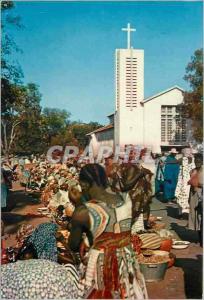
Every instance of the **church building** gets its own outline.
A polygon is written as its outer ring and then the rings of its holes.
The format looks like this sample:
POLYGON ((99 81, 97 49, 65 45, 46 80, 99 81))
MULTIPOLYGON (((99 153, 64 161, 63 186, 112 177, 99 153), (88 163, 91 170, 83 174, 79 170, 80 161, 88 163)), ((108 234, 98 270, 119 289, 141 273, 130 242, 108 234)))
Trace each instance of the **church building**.
POLYGON ((92 149, 94 155, 97 155, 100 146, 111 146, 114 150, 117 146, 123 149, 129 145, 135 145, 143 147, 151 147, 153 153, 159 153, 164 150, 165 151, 173 147, 180 148, 187 146, 186 127, 186 119, 182 117, 179 106, 183 101, 183 89, 177 86, 172 87, 148 98, 144 98, 144 49, 132 49, 130 42, 130 33, 135 30, 128 23, 127 28, 121 29, 127 32, 127 49, 116 49, 115 54, 115 112, 108 116, 109 120, 109 124, 88 134, 90 141, 89 145, 92 149))

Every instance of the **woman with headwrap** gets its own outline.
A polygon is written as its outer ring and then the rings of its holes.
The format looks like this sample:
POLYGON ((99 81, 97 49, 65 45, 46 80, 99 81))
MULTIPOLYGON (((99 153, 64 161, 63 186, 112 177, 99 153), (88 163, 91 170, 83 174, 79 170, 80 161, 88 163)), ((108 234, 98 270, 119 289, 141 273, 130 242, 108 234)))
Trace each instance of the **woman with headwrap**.
POLYGON ((128 163, 128 164, 117 165, 113 165, 112 172, 109 179, 110 181, 111 189, 115 191, 117 190, 119 191, 128 192, 131 198, 132 202, 132 233, 142 230, 148 226, 148 221, 150 213, 150 205, 152 198, 152 177, 153 173, 149 170, 140 165, 140 166, 128 163))
POLYGON ((114 192, 107 188, 107 180, 105 170, 99 164, 88 164, 81 169, 79 178, 83 194, 88 195, 90 200, 82 205, 78 206, 74 212, 72 219, 72 226, 68 242, 68 246, 72 251, 73 256, 80 258, 79 252, 83 239, 84 232, 89 238, 90 250, 89 250, 83 283, 84 287, 84 297, 88 298, 97 299, 118 298, 122 299, 126 298, 131 299, 142 299, 147 298, 147 293, 144 278, 140 270, 131 242, 131 228, 133 220, 134 205, 127 191, 135 186, 136 182, 144 175, 142 171, 137 168, 121 168, 121 173, 115 182, 121 191, 114 192))

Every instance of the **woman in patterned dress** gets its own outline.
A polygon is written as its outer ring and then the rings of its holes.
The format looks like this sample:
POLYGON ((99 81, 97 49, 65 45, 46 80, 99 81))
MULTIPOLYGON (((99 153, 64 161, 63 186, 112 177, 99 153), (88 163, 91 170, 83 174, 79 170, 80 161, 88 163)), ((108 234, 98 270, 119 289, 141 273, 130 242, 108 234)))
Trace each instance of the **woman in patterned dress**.
MULTIPOLYGON (((72 226, 69 238, 68 245, 74 256, 79 253, 83 238, 84 232, 89 238, 90 249, 88 253, 87 263, 83 277, 82 275, 84 291, 83 297, 95 299, 108 299, 112 298, 129 299, 143 299, 147 298, 147 293, 144 278, 140 270, 136 255, 131 243, 132 209, 132 202, 131 198, 127 192, 113 192, 107 186, 107 180, 105 170, 99 164, 89 164, 81 169, 79 178, 83 194, 88 194, 91 200, 84 204, 77 207, 72 218, 72 226)), ((130 189, 137 181, 142 175, 138 168, 132 168, 131 172, 127 172, 126 177, 123 181, 130 189)))
POLYGON ((179 214, 181 217, 183 213, 189 213, 189 201, 190 185, 188 185, 188 181, 190 180, 190 174, 193 169, 194 169, 195 165, 192 157, 189 153, 185 151, 182 160, 179 173, 177 185, 175 193, 175 195, 177 199, 177 203, 179 207, 179 214))

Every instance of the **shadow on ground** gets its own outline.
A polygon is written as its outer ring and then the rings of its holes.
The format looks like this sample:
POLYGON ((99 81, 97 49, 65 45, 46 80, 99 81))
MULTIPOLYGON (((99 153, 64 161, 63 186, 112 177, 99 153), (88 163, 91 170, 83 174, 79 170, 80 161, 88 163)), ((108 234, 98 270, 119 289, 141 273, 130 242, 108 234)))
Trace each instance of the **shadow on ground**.
POLYGON ((197 259, 185 258, 177 258, 176 261, 175 266, 183 269, 184 275, 185 293, 187 299, 202 299, 202 284, 203 280, 202 273, 203 266, 202 257, 201 255, 197 255, 197 259))
POLYGON ((21 226, 25 221, 28 222, 33 219, 32 218, 32 217, 25 215, 18 214, 16 213, 6 212, 1 214, 1 218, 4 223, 6 227, 6 232, 7 234, 11 234, 16 233, 21 226))
MULTIPOLYGON (((172 218, 180 220, 181 218, 181 216, 179 214, 179 209, 176 203, 176 201, 172 206, 168 206, 168 202, 164 201, 162 197, 162 195, 157 195, 156 198, 161 204, 166 206, 167 214, 167 216, 172 218)), ((182 214, 182 220, 188 220, 188 215, 189 214, 186 213, 182 214)))
POLYGON ((179 219, 179 211, 177 207, 169 207, 168 205, 167 210, 167 216, 171 217, 172 218, 179 219))
POLYGON ((34 199, 34 195, 28 194, 23 191, 14 191, 16 192, 10 191, 7 200, 7 207, 2 209, 2 212, 9 212, 14 209, 17 209, 22 208, 28 205, 35 205, 40 203, 40 199, 35 196, 35 198, 34 199))
POLYGON ((180 238, 181 240, 185 240, 190 242, 193 243, 197 243, 199 241, 198 234, 197 232, 189 229, 183 226, 179 225, 176 223, 171 223, 171 227, 173 231, 174 230, 180 238))
POLYGON ((23 214, 17 213, 23 208, 29 205, 29 206, 33 206, 40 203, 40 201, 39 197, 37 198, 35 194, 29 194, 22 190, 17 190, 19 191, 10 191, 7 200, 7 207, 2 209, 1 218, 4 223, 6 227, 6 233, 9 234, 13 234, 17 232, 20 227, 24 222, 28 222, 33 219, 33 217, 25 214, 23 214))

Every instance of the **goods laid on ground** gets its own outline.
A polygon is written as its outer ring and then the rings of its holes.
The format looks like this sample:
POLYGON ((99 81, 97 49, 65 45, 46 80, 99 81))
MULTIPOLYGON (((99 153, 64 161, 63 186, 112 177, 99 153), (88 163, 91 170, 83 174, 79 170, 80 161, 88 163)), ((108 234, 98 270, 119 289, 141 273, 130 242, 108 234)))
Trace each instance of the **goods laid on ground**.
POLYGON ((188 241, 174 240, 173 243, 172 248, 175 249, 185 249, 189 246, 190 242, 188 241))
POLYGON ((138 261, 140 265, 140 269, 144 276, 146 282, 151 282, 163 280, 167 269, 170 258, 169 253, 165 251, 156 251, 148 252, 150 255, 147 256, 147 250, 145 254, 145 252, 141 253, 138 257, 138 261))
POLYGON ((168 238, 166 239, 162 239, 162 241, 160 245, 160 250, 166 251, 170 252, 170 251, 172 247, 173 242, 172 239, 168 238))
POLYGON ((166 226, 166 224, 164 223, 156 223, 152 225, 152 228, 156 230, 160 230, 165 228, 166 226))
POLYGON ((163 263, 151 264, 147 264, 141 263, 140 265, 140 269, 144 276, 146 282, 154 282, 163 280, 168 266, 168 262, 161 262, 163 263))
POLYGON ((139 236, 142 242, 142 244, 141 248, 144 249, 157 249, 159 248, 161 243, 161 239, 158 234, 154 233, 143 233, 145 234, 140 234, 140 236, 139 236))
POLYGON ((152 251, 152 253, 151 254, 147 256, 145 253, 141 253, 138 257, 138 262, 143 264, 147 264, 151 263, 154 264, 168 262, 170 260, 169 253, 165 251, 152 251))

